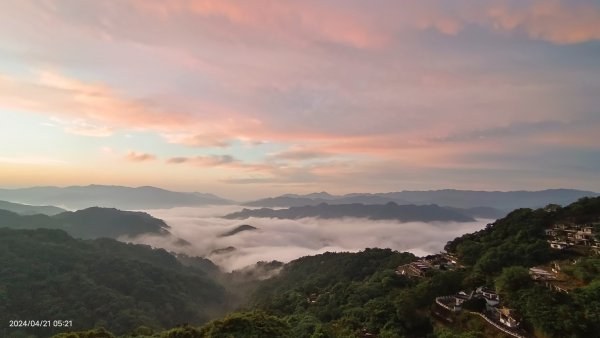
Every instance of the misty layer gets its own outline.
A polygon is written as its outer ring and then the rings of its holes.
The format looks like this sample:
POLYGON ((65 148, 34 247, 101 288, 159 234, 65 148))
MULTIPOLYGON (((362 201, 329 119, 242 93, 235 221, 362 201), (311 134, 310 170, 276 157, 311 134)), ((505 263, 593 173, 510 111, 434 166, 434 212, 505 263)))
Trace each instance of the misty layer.
POLYGON ((221 236, 243 224, 238 220, 222 219, 222 215, 238 210, 240 206, 214 206, 216 207, 160 209, 149 211, 153 216, 163 219, 170 227, 173 237, 165 237, 150 235, 122 239, 138 243, 142 243, 185 254, 207 257, 227 271, 239 269, 259 261, 268 261, 277 260, 286 262, 299 257, 331 251, 358 251, 368 247, 390 248, 395 250, 412 252, 417 255, 424 255, 440 251, 447 241, 468 232, 472 232, 483 228, 490 220, 482 219, 472 222, 405 222, 349 218, 339 219, 324 219, 306 218, 295 220, 288 220, 265 218, 248 218, 242 222, 259 229, 251 231, 245 231, 229 236, 221 236), (185 239, 183 243, 174 238, 185 239))

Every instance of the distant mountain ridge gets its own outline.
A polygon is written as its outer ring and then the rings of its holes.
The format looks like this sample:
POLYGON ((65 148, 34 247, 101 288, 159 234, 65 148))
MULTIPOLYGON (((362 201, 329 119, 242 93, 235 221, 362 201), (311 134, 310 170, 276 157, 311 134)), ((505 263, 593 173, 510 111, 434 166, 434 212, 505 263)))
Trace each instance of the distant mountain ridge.
MULTIPOLYGON (((481 191, 446 189, 426 191, 406 191, 382 193, 354 193, 342 195, 333 195, 326 192, 320 192, 303 195, 287 194, 243 203, 244 206, 273 208, 297 207, 325 203, 332 205, 339 204, 384 204, 392 202, 402 205, 414 204, 419 205, 437 204, 441 206, 467 209, 484 207, 498 210, 487 209, 488 213, 504 216, 508 211, 521 207, 536 208, 551 204, 567 205, 583 197, 594 197, 600 194, 595 192, 571 189, 550 189, 538 191, 481 191)), ((149 186, 133 187, 106 185, 89 185, 87 186, 53 187, 36 187, 17 189, 0 189, 0 200, 31 205, 51 205, 74 209, 82 209, 95 206, 132 210, 215 205, 229 205, 237 203, 212 194, 195 192, 177 192, 149 186)), ((56 210, 45 210, 45 214, 54 214, 56 210)), ((5 210, 11 210, 8 206, 5 210)))
POLYGON ((390 202, 394 202, 398 204, 435 204, 443 206, 458 208, 467 208, 484 207, 497 209, 504 212, 517 208, 526 207, 533 208, 542 207, 551 203, 565 205, 576 201, 582 197, 589 197, 600 196, 600 193, 571 189, 550 189, 538 191, 481 191, 446 189, 444 190, 418 191, 406 191, 383 193, 355 193, 343 195, 333 195, 323 192, 304 195, 298 195, 290 194, 253 201, 243 204, 247 206, 272 208, 281 207, 291 207, 311 205, 317 205, 322 203, 335 204, 359 203, 366 204, 384 204, 390 202))
POLYGON ((39 228, 60 229, 65 231, 74 237, 88 239, 106 237, 115 239, 121 236, 127 236, 131 237, 143 234, 169 235, 169 226, 162 220, 143 212, 122 211, 117 209, 94 207, 73 212, 65 212, 52 216, 39 214, 33 215, 20 215, 10 211, 0 210, 0 227, 6 227, 16 229, 35 229, 39 228))
POLYGON ((0 189, 0 200, 30 204, 49 204, 63 206, 73 209, 80 209, 97 206, 132 210, 165 208, 208 205, 213 204, 218 205, 231 204, 232 202, 212 194, 193 192, 176 192, 150 186, 134 187, 99 185, 89 185, 87 186, 53 187, 36 187, 17 189, 0 189))
POLYGON ((67 211, 67 210, 58 207, 52 206, 38 206, 25 204, 15 203, 4 201, 0 201, 0 209, 14 212, 23 215, 29 215, 42 214, 51 216, 67 211))
POLYGON ((332 205, 325 203, 314 206, 292 207, 285 209, 274 209, 264 208, 251 210, 246 208, 241 211, 232 213, 222 217, 229 219, 245 219, 251 217, 269 218, 290 219, 297 219, 311 217, 326 219, 342 218, 346 217, 361 218, 365 218, 373 220, 396 220, 405 222, 414 221, 430 222, 435 221, 450 221, 463 222, 474 221, 475 219, 463 213, 436 205, 399 205, 393 202, 383 205, 345 204, 332 205))
POLYGON ((338 196, 330 195, 332 197, 323 198, 323 196, 317 197, 306 197, 309 196, 313 196, 316 194, 310 194, 305 196, 288 194, 277 197, 263 199, 242 204, 245 206, 278 208, 276 207, 298 207, 312 205, 312 206, 324 203, 332 205, 359 203, 362 204, 385 204, 389 202, 393 202, 399 204, 411 204, 405 201, 397 199, 392 199, 375 195, 338 196))

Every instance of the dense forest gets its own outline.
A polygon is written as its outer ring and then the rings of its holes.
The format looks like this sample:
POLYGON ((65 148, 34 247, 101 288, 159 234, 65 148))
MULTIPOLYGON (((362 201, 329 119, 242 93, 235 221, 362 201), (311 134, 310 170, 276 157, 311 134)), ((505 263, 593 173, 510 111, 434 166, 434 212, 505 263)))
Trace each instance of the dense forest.
MULTIPOLYGON (((4 228, 0 230, 0 317, 3 323, 17 319, 56 319, 73 320, 73 329, 83 329, 95 327, 103 327, 117 334, 127 333, 143 325, 155 328, 166 328, 185 323, 201 324, 223 311, 227 303, 226 291, 211 279, 200 269, 183 265, 172 255, 163 250, 154 250, 147 246, 126 244, 111 239, 85 240, 74 239, 63 231, 47 229, 29 230, 13 230, 4 228)), ((27 332, 44 336, 49 333, 47 328, 22 328, 27 332)))
POLYGON ((412 254, 374 248, 355 253, 328 253, 300 258, 284 265, 276 276, 246 287, 247 299, 232 312, 219 319, 217 311, 211 313, 201 312, 224 302, 231 302, 231 295, 223 288, 236 289, 244 283, 243 278, 234 283, 222 281, 235 279, 236 273, 224 275, 204 260, 188 257, 179 260, 165 251, 108 240, 83 241, 72 239, 63 232, 50 230, 22 231, 2 230, 0 298, 7 301, 0 303, 3 318, 8 314, 27 318, 34 314, 54 317, 59 314, 72 318, 77 324, 70 333, 63 333, 55 337, 66 338, 123 336, 134 337, 410 337, 464 338, 469 337, 507 337, 478 317, 464 313, 455 316, 453 323, 441 322, 432 315, 436 297, 484 286, 497 291, 504 304, 518 312, 522 319, 521 328, 535 337, 594 337, 600 330, 600 257, 579 248, 552 250, 546 240, 545 230, 558 223, 594 223, 597 228, 600 215, 600 198, 584 198, 566 207, 551 206, 543 209, 518 209, 480 231, 449 241, 444 249, 457 257, 460 264, 457 269, 433 271, 424 277, 415 278, 395 273, 396 267, 419 259, 412 254), (550 265, 562 261, 562 272, 577 285, 568 292, 559 292, 531 279, 529 267, 550 265))

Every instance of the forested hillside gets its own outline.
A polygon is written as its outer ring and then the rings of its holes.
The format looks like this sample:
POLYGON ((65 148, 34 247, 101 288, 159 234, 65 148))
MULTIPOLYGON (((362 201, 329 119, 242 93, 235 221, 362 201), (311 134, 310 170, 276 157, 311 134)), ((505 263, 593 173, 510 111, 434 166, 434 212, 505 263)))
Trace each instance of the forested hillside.
POLYGON ((143 212, 124 211, 111 208, 105 208, 94 207, 71 212, 64 212, 51 216, 41 214, 31 215, 20 215, 14 212, 4 210, 0 210, 0 227, 5 227, 17 229, 32 229, 43 228, 60 229, 77 238, 90 239, 103 237, 116 238, 123 236, 133 237, 142 234, 159 234, 164 235, 169 234, 168 230, 169 226, 162 220, 143 212))
POLYGON ((455 252, 461 261, 471 266, 465 285, 472 286, 482 283, 494 286, 509 306, 522 315, 524 329, 541 337, 594 337, 600 330, 600 256, 589 250, 594 246, 574 245, 566 249, 560 250, 551 249, 546 239, 545 230, 550 229, 556 224, 586 224, 591 228, 595 228, 597 244, 600 231, 600 198, 584 198, 564 208, 554 206, 544 209, 518 209, 480 232, 465 235, 448 243, 445 250, 455 252), (559 278, 565 280, 559 284, 551 280, 551 285, 559 285, 563 291, 552 290, 544 283, 534 283, 529 268, 534 266, 560 266, 559 278))
MULTIPOLYGON (((147 246, 127 244, 108 239, 86 241, 74 239, 62 231, 46 229, 30 230, 13 230, 0 228, 0 317, 3 323, 16 319, 61 319, 72 320, 73 329, 86 329, 94 327, 104 327, 118 335, 130 332, 142 325, 156 328, 167 328, 183 323, 199 325, 222 312, 227 305, 226 291, 214 282, 201 270, 181 265, 175 257, 163 250, 154 250, 147 246)), ((21 330, 46 336, 50 333, 48 328, 21 328, 21 330)))

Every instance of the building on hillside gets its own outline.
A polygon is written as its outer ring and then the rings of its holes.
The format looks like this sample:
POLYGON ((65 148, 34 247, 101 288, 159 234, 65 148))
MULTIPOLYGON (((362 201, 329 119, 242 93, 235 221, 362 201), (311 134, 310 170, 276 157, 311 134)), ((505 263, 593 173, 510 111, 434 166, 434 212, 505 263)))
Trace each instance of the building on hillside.
POLYGON ((423 260, 419 260, 411 263, 399 266, 396 270, 396 274, 400 275, 404 275, 410 277, 425 277, 432 268, 430 264, 423 260))
POLYGON ((408 264, 400 265, 396 270, 396 274, 398 275, 412 277, 426 277, 427 273, 431 268, 430 266, 421 262, 417 261, 418 262, 413 262, 408 264))
POLYGON ((533 267, 529 269, 529 271, 530 277, 535 281, 544 281, 557 280, 557 276, 556 273, 545 270, 541 268, 533 267))
POLYGON ((489 311, 493 308, 497 307, 499 305, 500 301, 500 297, 495 291, 484 286, 479 286, 475 291, 475 295, 485 300, 486 304, 486 309, 489 311))
POLYGON ((462 304, 466 301, 471 299, 472 298, 472 294, 466 294, 466 292, 462 291, 461 291, 453 296, 455 300, 453 310, 456 311, 460 311, 462 308, 462 304))
POLYGON ((600 247, 600 224, 596 223, 583 224, 565 223, 558 223, 544 230, 547 237, 547 241, 552 249, 563 250, 573 246, 580 246, 589 247, 592 253, 600 252, 600 250, 596 250, 600 247))
POLYGON ((550 268, 534 267, 530 268, 529 273, 532 280, 547 287, 552 290, 561 292, 568 293, 572 290, 583 286, 582 282, 561 272, 561 265, 557 262, 553 262, 550 268))
POLYGON ((440 255, 441 255, 449 262, 455 265, 458 265, 458 260, 456 256, 447 252, 441 252, 440 255))
POLYGON ((570 245, 566 242, 561 242, 553 241, 549 240, 548 242, 551 248, 559 250, 563 250, 568 248, 570 245))
POLYGON ((553 212, 558 211, 561 207, 560 205, 556 204, 548 204, 545 208, 544 206, 544 211, 549 212, 553 212))
POLYGON ((429 264, 431 267, 436 269, 443 270, 451 270, 455 269, 456 265, 456 262, 451 260, 447 255, 441 254, 435 254, 433 255, 429 255, 424 257, 422 260, 429 264))
POLYGON ((416 261, 396 267, 396 274, 412 277, 426 277, 433 270, 454 270, 458 268, 462 268, 462 266, 457 263, 457 258, 445 252, 440 252, 442 253, 425 256, 416 261))

